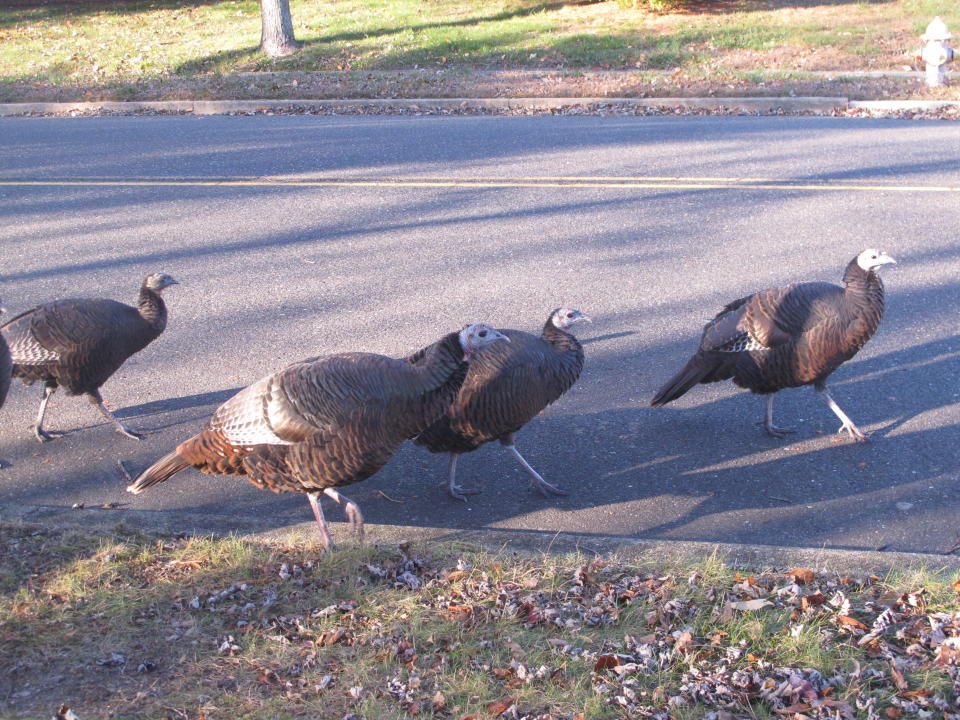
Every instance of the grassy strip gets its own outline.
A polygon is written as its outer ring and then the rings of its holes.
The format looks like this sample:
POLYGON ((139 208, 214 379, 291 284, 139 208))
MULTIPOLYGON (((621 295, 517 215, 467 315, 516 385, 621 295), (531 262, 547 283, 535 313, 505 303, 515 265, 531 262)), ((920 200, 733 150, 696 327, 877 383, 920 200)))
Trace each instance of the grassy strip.
MULTIPOLYGON (((223 77, 243 90, 242 72, 272 70, 304 72, 439 69, 457 68, 466 73, 505 68, 567 72, 585 69, 673 70, 723 86, 742 73, 770 71, 900 69, 910 64, 926 22, 939 13, 950 26, 960 25, 960 10, 939 0, 892 0, 888 2, 798 3, 787 0, 732 0, 662 13, 623 9, 617 2, 551 2, 547 0, 451 0, 440 3, 413 0, 291 0, 297 36, 304 43, 303 50, 290 58, 273 61, 258 54, 259 4, 254 0, 210 0, 200 3, 177 0, 49 3, 20 0, 12 6, 0 7, 0 83, 8 101, 26 93, 36 99, 50 85, 74 90, 69 99, 82 99, 87 94, 114 99, 146 99, 155 85, 179 80, 182 96, 202 96, 223 77)), ((283 88, 288 96, 307 96, 296 86, 283 88)), ((363 84, 362 78, 346 83, 352 88, 363 84)), ((647 92, 642 82, 632 91, 647 92)))
POLYGON ((261 73, 238 76, 216 76, 187 79, 169 78, 129 83, 124 81, 96 83, 66 82, 55 84, 0 83, 0 102, 58 102, 120 100, 323 99, 467 98, 607 97, 781 97, 836 96, 867 100, 898 98, 929 99, 960 99, 960 86, 927 89, 918 78, 860 78, 840 75, 823 78, 800 73, 768 72, 732 72, 725 74, 670 74, 643 72, 528 73, 521 71, 484 72, 448 71, 387 71, 375 73, 261 73))
POLYGON ((395 548, 347 547, 325 556, 307 540, 274 545, 238 539, 158 538, 118 530, 110 535, 10 524, 0 526, 0 713, 5 717, 49 717, 63 701, 81 718, 406 718, 412 716, 469 719, 500 717, 552 719, 644 717, 733 719, 774 717, 955 718, 960 671, 960 618, 953 578, 932 571, 879 577, 824 577, 806 570, 748 575, 708 558, 693 568, 641 566, 580 556, 532 557, 447 544, 395 548))

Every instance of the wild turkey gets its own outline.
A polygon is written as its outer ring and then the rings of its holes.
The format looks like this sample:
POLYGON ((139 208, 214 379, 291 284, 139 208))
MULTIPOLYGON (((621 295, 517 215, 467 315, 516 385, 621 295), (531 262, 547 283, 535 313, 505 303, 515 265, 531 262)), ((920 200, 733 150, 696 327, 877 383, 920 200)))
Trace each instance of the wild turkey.
POLYGON ((763 424, 769 435, 780 438, 790 431, 773 424, 773 394, 784 388, 812 384, 843 424, 837 433, 846 431, 859 442, 867 438, 834 401, 826 385, 826 378, 845 361, 853 357, 876 331, 884 310, 884 288, 878 273, 880 266, 896 262, 882 251, 867 249, 851 260, 843 275, 844 288, 827 283, 813 282, 794 284, 757 293, 731 302, 705 326, 699 348, 683 369, 664 385, 650 403, 656 407, 677 399, 695 385, 732 378, 735 384, 759 394, 768 394, 763 424))
POLYGON ((139 475, 127 489, 136 494, 191 466, 210 474, 243 475, 254 485, 277 492, 290 491, 307 493, 326 548, 331 546, 330 533, 318 500, 323 493, 343 506, 353 527, 362 537, 363 521, 358 505, 333 489, 364 480, 376 473, 405 440, 415 436, 444 412, 462 384, 474 352, 504 337, 488 325, 475 324, 448 335, 428 348, 422 363, 415 367, 401 360, 368 353, 346 353, 309 359, 292 365, 245 388, 217 409, 206 429, 186 441, 139 475))
MULTIPOLYGON (((2 335, 0 335, 0 408, 2 408, 11 382, 12 362, 9 349, 2 335)), ((0 304, 0 313, 5 312, 5 308, 0 304)))
POLYGON ((142 438, 113 416, 104 403, 98 388, 131 356, 145 347, 162 333, 167 323, 167 309, 161 297, 162 290, 178 282, 164 272, 146 276, 140 289, 136 307, 106 299, 65 299, 41 305, 19 315, 1 327, 0 331, 9 346, 13 363, 12 376, 21 378, 27 386, 37 381, 43 382, 44 390, 34 430, 37 439, 44 443, 55 435, 42 428, 48 400, 58 387, 63 387, 69 395, 85 395, 122 434, 134 439, 142 438))
MULTIPOLYGON (((465 495, 480 492, 455 485, 455 476, 458 455, 472 451, 489 441, 498 440, 506 447, 529 475, 534 486, 545 496, 567 494, 557 487, 545 481, 526 461, 515 447, 514 434, 573 385, 579 377, 584 361, 582 346, 567 329, 580 322, 590 322, 589 318, 576 309, 560 308, 551 312, 539 336, 517 330, 501 330, 511 341, 509 345, 497 344, 478 353, 456 398, 446 414, 413 440, 431 452, 448 454, 448 493, 455 499, 466 500, 465 495)), ((407 360, 416 363, 421 359, 415 355, 407 360)))

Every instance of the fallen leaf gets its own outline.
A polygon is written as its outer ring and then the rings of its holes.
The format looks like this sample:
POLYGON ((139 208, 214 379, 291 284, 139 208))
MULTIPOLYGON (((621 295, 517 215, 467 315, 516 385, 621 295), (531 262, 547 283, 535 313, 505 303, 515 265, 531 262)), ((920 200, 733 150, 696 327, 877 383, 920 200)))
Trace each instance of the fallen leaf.
POLYGON ((884 714, 889 718, 893 720, 898 720, 902 716, 903 712, 900 708, 894 707, 888 707, 884 709, 884 714))
POLYGON ((511 700, 502 700, 489 703, 485 706, 488 712, 495 717, 501 715, 509 709, 515 703, 511 700))
POLYGON ((798 703, 784 708, 775 710, 776 714, 791 715, 805 712, 814 708, 808 704, 802 703, 798 703))
POLYGON ((750 600, 729 602, 729 607, 734 610, 747 611, 753 611, 761 609, 767 606, 772 606, 772 603, 765 599, 758 598, 750 600))
POLYGON ((909 686, 903 675, 893 662, 889 664, 891 676, 899 691, 903 691, 907 690, 909 686))
POLYGON ((806 568, 795 568, 787 573, 788 576, 793 578, 794 582, 798 584, 809 584, 814 582, 815 578, 815 574, 813 571, 806 568))
POLYGON ((826 595, 825 597, 822 592, 818 591, 816 593, 801 597, 801 607, 805 610, 811 607, 819 606, 825 604, 827 601, 826 595))
POLYGON ((842 615, 837 615, 836 617, 838 621, 842 624, 866 631, 869 629, 866 625, 859 621, 854 618, 848 616, 842 615))
POLYGON ((615 667, 620 664, 615 655, 605 654, 599 656, 595 662, 594 671, 598 672, 615 667))

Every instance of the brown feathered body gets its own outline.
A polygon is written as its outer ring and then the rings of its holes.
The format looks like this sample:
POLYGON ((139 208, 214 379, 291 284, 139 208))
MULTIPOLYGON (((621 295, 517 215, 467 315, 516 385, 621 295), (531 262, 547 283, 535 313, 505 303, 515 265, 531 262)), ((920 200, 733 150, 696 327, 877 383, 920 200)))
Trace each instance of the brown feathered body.
MULTIPOLYGON (((557 400, 576 382, 583 368, 584 354, 580 342, 570 333, 554 326, 552 313, 540 335, 509 329, 500 330, 511 342, 492 344, 477 353, 458 394, 446 413, 415 438, 414 442, 435 453, 469 453, 487 442, 498 440, 507 445, 513 445, 513 435, 549 405, 557 400)), ((414 355, 409 360, 414 363, 419 359, 414 355)))
POLYGON ((758 394, 774 393, 785 388, 812 384, 821 389, 830 374, 859 351, 876 331, 884 311, 884 288, 878 273, 862 269, 855 258, 846 268, 843 278, 845 287, 816 282, 794 284, 753 294, 728 304, 705 326, 698 350, 679 373, 665 384, 650 403, 654 406, 661 406, 681 396, 696 384, 732 379, 735 384, 758 394))
POLYGON ((3 338, 2 334, 0 334, 0 407, 3 406, 11 381, 12 365, 12 361, 8 346, 3 338))
POLYGON ((166 307, 159 293, 144 286, 140 290, 136 307, 107 299, 65 299, 41 305, 17 316, 0 328, 12 356, 12 376, 20 378, 28 385, 39 380, 52 388, 61 387, 70 395, 95 394, 111 375, 131 356, 145 347, 162 333, 167 323, 166 307))
POLYGON ((426 348, 423 362, 414 367, 402 360, 366 353, 346 353, 309 359, 290 366, 251 385, 219 407, 206 429, 183 443, 136 478, 129 489, 136 493, 167 479, 180 470, 192 466, 205 473, 245 476, 254 485, 277 492, 290 491, 312 493, 361 481, 375 474, 390 458, 402 442, 418 434, 444 412, 454 398, 468 371, 457 332, 426 348))

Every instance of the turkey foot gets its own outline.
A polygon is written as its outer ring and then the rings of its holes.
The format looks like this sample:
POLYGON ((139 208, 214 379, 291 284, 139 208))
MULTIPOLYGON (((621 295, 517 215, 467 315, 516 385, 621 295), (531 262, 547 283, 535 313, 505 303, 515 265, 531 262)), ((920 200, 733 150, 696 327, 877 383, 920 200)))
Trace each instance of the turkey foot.
POLYGON ((870 441, 870 436, 859 429, 853 422, 848 420, 837 431, 837 435, 841 435, 845 432, 848 433, 851 438, 857 442, 866 442, 870 441))
POLYGON ((774 424, 773 419, 773 408, 774 394, 769 394, 766 400, 764 418, 756 424, 763 426, 767 434, 778 439, 783 439, 788 434, 796 432, 794 429, 780 427, 774 424))
POLYGON ((129 438, 136 440, 142 440, 146 437, 146 433, 134 431, 127 427, 123 425, 118 423, 117 431, 121 434, 129 438))
POLYGON ((569 493, 546 481, 530 466, 515 447, 514 445, 506 445, 506 446, 529 475, 531 480, 531 484, 545 497, 550 497, 551 495, 564 496, 569 494, 569 493))
POLYGON ((825 384, 816 388, 826 403, 841 421, 843 423, 836 433, 841 434, 847 432, 856 442, 864 442, 869 440, 868 435, 861 431, 839 406, 832 397, 825 384))
POLYGON ((144 439, 145 434, 139 433, 132 430, 113 415, 97 392, 89 395, 90 402, 96 406, 102 415, 114 425, 118 432, 132 439, 139 440, 144 439))
POLYGON ((467 496, 480 494, 482 491, 478 489, 470 488, 465 488, 456 484, 448 484, 448 494, 453 498, 467 503, 467 496))
POLYGON ((34 426, 34 433, 38 441, 42 443, 48 442, 52 440, 64 437, 67 433, 63 432, 46 430, 41 426, 34 426))
POLYGON ((345 514, 359 542, 363 542, 364 536, 364 522, 362 514, 357 503, 338 492, 334 489, 329 487, 322 492, 339 504, 343 506, 345 514))
POLYGON ((792 434, 798 432, 792 428, 786 428, 778 426, 772 423, 769 423, 765 420, 761 420, 756 423, 756 425, 763 426, 765 432, 772 437, 779 439, 785 438, 788 434, 792 434))
POLYGON ((479 489, 464 488, 455 483, 456 468, 458 455, 455 453, 449 453, 448 466, 448 482, 447 484, 448 494, 453 498, 467 503, 467 496, 482 493, 479 489))

